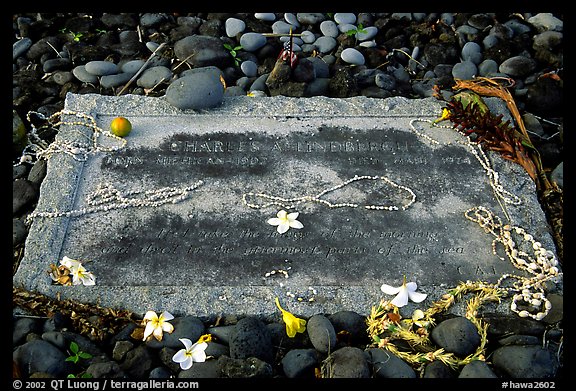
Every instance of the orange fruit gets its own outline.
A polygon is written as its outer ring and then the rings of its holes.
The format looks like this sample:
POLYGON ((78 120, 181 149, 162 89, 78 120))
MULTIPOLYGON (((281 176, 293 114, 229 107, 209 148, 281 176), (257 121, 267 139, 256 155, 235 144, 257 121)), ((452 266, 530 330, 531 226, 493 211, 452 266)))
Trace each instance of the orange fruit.
POLYGON ((129 120, 123 117, 118 117, 113 120, 112 121, 110 125, 111 131, 114 135, 121 137, 124 137, 128 135, 131 131, 132 130, 132 126, 129 120))

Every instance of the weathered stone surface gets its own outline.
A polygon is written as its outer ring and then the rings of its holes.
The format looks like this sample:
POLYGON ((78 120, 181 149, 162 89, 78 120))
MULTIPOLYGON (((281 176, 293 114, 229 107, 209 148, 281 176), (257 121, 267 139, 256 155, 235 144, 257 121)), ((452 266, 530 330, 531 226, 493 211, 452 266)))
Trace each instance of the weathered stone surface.
MULTIPOLYGON (((91 113, 104 130, 116 116, 126 116, 133 125, 126 147, 115 152, 95 153, 84 163, 57 153, 48 162, 36 211, 69 211, 87 207, 87 197, 106 181, 122 192, 153 191, 167 187, 182 189, 199 181, 204 183, 176 203, 102 211, 69 218, 36 218, 29 230, 25 255, 14 278, 14 285, 50 295, 129 309, 142 314, 149 310, 206 316, 234 313, 279 317, 273 298, 279 296, 285 309, 301 317, 352 309, 364 317, 383 296, 380 284, 401 285, 403 274, 429 296, 420 306, 426 306, 460 281, 481 279, 494 282, 504 273, 523 273, 491 253, 493 237, 463 215, 467 209, 480 204, 505 218, 490 186, 486 173, 453 129, 432 129, 427 123, 417 123, 417 128, 443 142, 435 146, 410 130, 411 119, 436 119, 443 109, 436 99, 409 100, 402 98, 374 99, 362 97, 335 99, 320 97, 301 99, 282 97, 255 99, 248 97, 226 97, 220 107, 201 112, 176 109, 161 98, 135 96, 67 95, 65 110, 91 113), (261 206, 268 201, 248 193, 265 193, 273 197, 294 198, 323 195, 319 199, 333 203, 354 203, 360 205, 408 205, 412 199, 409 192, 382 180, 359 180, 328 193, 322 193, 356 176, 384 177, 413 191, 417 199, 404 210, 391 211, 349 207, 331 208, 320 202, 304 201, 293 208, 304 227, 279 234, 267 221, 289 205, 251 208, 242 199, 261 206), (46 272, 51 264, 65 255, 82 261, 97 278, 95 286, 62 287, 53 284, 46 272)), ((488 153, 504 187, 522 198, 519 206, 505 205, 513 224, 523 226, 548 249, 554 248, 545 218, 537 199, 534 184, 520 166, 488 153)), ((91 138, 91 128, 63 125, 57 137, 84 143, 91 138)), ((101 136, 99 142, 112 147, 114 140, 101 136)), ((510 302, 504 301, 494 311, 506 310, 510 302)), ((414 311, 414 302, 401 310, 414 311)), ((146 194, 132 194, 125 197, 142 197, 146 194)))

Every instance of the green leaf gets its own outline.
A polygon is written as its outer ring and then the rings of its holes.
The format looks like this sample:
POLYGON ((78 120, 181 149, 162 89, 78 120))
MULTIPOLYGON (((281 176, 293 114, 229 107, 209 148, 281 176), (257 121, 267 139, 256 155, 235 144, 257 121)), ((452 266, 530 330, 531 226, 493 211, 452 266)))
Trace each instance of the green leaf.
POLYGON ((240 45, 235 47, 234 48, 235 51, 243 49, 244 48, 240 45))
POLYGON ((76 355, 72 356, 70 356, 65 359, 65 361, 69 362, 78 363, 79 359, 80 358, 76 355))
POLYGON ((231 50, 232 50, 232 46, 230 44, 224 43, 223 45, 226 49, 231 50))
POLYGON ((77 377, 73 374, 69 374, 68 373, 67 378, 75 378, 77 377))
POLYGON ((86 372, 82 374, 81 377, 82 378, 90 378, 94 377, 89 373, 86 373, 86 372))
POLYGON ((82 351, 78 353, 78 356, 83 359, 87 359, 92 358, 92 355, 86 352, 82 352, 82 351))
POLYGON ((77 343, 73 341, 70 344, 70 351, 71 349, 72 353, 77 354, 79 350, 79 347, 77 343))

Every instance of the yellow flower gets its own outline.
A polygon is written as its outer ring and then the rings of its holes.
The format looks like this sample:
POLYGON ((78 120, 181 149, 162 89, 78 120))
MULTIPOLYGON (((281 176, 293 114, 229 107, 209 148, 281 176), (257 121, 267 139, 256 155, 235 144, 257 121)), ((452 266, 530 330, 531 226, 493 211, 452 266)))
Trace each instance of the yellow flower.
POLYGON ((146 324, 144 334, 143 341, 148 341, 153 335, 158 341, 162 341, 163 331, 170 333, 172 333, 174 329, 172 324, 168 323, 168 321, 174 319, 173 315, 166 311, 165 311, 159 316, 153 311, 148 311, 145 315, 143 319, 143 324, 146 324))
POLYGON ((275 300, 277 306, 282 313, 283 320, 286 325, 286 330, 288 337, 292 338, 298 333, 303 333, 306 328, 306 320, 298 318, 289 312, 284 310, 280 305, 278 297, 276 297, 275 300))
POLYGON ((442 112, 441 117, 435 120, 434 123, 437 123, 450 118, 451 112, 446 108, 444 108, 442 112))

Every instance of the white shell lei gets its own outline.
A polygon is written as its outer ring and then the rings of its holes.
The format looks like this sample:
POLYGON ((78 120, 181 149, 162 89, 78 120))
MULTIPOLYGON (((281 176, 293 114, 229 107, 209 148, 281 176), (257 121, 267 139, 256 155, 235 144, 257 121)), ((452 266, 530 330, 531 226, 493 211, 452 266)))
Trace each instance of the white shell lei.
POLYGON ((494 286, 509 293, 515 292, 512 298, 511 309, 521 317, 528 317, 538 320, 543 319, 548 313, 551 308, 551 303, 545 296, 545 288, 544 283, 562 275, 558 268, 558 262, 553 252, 544 248, 541 243, 537 241, 521 227, 508 225, 503 225, 501 219, 486 208, 479 206, 468 209, 465 213, 465 217, 471 221, 478 223, 485 231, 495 237, 492 243, 492 252, 504 261, 505 258, 497 254, 497 244, 500 243, 504 248, 507 258, 515 267, 532 275, 532 277, 525 277, 512 274, 503 274, 494 286), (503 283, 509 278, 517 280, 509 287, 504 287, 503 283), (526 306, 532 307, 532 311, 518 308, 522 300, 526 306))

